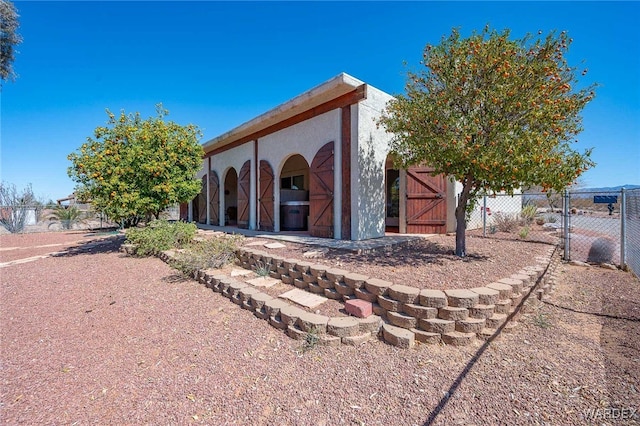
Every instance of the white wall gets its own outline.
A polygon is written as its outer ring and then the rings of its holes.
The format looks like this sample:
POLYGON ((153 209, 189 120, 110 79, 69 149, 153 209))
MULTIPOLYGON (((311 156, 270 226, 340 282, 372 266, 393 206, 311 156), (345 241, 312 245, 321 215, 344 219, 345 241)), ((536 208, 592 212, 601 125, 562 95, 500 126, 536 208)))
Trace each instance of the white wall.
POLYGON ((384 185, 385 163, 392 137, 382 126, 378 128, 376 123, 387 103, 393 97, 371 86, 367 86, 367 98, 352 107, 351 192, 351 209, 352 213, 351 228, 352 239, 359 240, 384 236, 385 228, 385 190, 384 185))
MULTIPOLYGON (((280 232, 280 200, 279 185, 280 173, 287 159, 296 154, 302 155, 310 166, 318 150, 327 143, 334 141, 337 152, 341 136, 341 110, 336 109, 268 135, 258 140, 258 161, 265 160, 269 162, 274 170, 274 184, 277 188, 274 192, 274 232, 280 232)), ((334 222, 340 223, 340 216, 334 217, 334 222)), ((334 205, 338 204, 334 198, 334 205)), ((338 231, 334 228, 334 235, 338 231)))
MULTIPOLYGON (((238 175, 242 167, 245 162, 253 159, 253 141, 215 155, 211 159, 211 170, 215 170, 219 177, 221 194, 220 199, 220 208, 219 215, 220 221, 219 225, 222 226, 224 225, 225 212, 226 208, 223 195, 224 193, 224 180, 226 176, 226 172, 233 167, 238 175)), ((249 228, 256 229, 255 200, 255 191, 256 187, 255 176, 255 166, 252 161, 250 179, 250 183, 249 228)))
MULTIPOLYGON (((487 196, 486 202, 487 212, 486 220, 487 226, 491 225, 494 215, 498 213, 514 216, 518 216, 522 210, 522 198, 520 190, 516 190, 512 196, 507 195, 503 192, 498 193, 495 197, 487 196)), ((471 214, 467 223, 467 229, 474 229, 481 228, 483 224, 483 214, 484 204, 482 196, 471 214)), ((456 201, 458 196, 462 191, 462 184, 456 181, 456 201)))

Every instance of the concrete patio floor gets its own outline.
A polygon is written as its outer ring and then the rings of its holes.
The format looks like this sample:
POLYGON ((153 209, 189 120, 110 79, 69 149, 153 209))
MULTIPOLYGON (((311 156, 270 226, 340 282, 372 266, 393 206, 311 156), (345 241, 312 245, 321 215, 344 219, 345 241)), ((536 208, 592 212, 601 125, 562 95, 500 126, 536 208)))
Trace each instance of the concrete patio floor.
POLYGON ((285 241, 297 243, 350 251, 358 253, 364 253, 373 250, 405 243, 411 241, 432 236, 432 234, 416 235, 418 234, 403 234, 387 233, 384 237, 357 241, 329 239, 310 236, 306 231, 286 231, 277 233, 245 229, 231 226, 217 226, 202 224, 197 224, 199 229, 223 232, 231 234, 240 234, 249 237, 267 238, 281 241, 285 241))

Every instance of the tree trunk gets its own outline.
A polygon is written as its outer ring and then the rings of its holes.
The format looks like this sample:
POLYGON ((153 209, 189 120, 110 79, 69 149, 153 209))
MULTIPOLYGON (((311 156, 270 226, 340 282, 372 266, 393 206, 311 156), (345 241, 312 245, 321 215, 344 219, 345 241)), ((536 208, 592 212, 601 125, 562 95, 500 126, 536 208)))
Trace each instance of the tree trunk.
POLYGON ((456 221, 456 242, 455 253, 457 256, 464 257, 466 256, 466 208, 470 196, 471 188, 467 180, 464 185, 461 193, 459 197, 458 204, 455 211, 456 221))

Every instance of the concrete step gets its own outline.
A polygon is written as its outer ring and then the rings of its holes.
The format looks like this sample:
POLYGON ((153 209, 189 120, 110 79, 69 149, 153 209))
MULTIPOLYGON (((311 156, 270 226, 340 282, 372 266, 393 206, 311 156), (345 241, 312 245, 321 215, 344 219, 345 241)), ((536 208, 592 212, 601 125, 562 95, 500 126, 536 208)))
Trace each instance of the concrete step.
POLYGON ((465 346, 471 344, 476 338, 476 333, 465 333, 454 331, 453 332, 445 333, 441 337, 443 342, 448 345, 455 346, 465 346))
POLYGON ((441 333, 433 333, 418 329, 411 329, 410 331, 414 333, 415 339, 421 343, 428 344, 437 344, 441 342, 441 333))
POLYGON ((438 318, 451 321, 455 321, 467 319, 469 315, 469 310, 465 308, 459 307, 454 307, 449 306, 438 309, 438 318))
POLYGON ((388 343, 395 346, 403 348, 412 348, 415 344, 415 334, 409 330, 389 324, 383 324, 382 328, 383 332, 383 339, 388 343))
POLYGON ((496 329, 500 327, 501 325, 507 321, 507 314, 501 313, 496 313, 491 317, 486 319, 486 328, 492 329, 496 329))
POLYGON ((495 312, 495 305, 491 304, 479 304, 469 309, 469 317, 474 318, 483 319, 491 317, 495 312))
POLYGON ((360 333, 364 333, 369 332, 373 336, 377 335, 382 325, 382 320, 380 316, 372 315, 366 318, 359 319, 359 329, 360 333))
POLYGON ((500 294, 498 290, 492 289, 488 287, 477 287, 469 290, 478 294, 478 300, 479 304, 492 305, 496 303, 500 298, 500 294))
POLYGON ((393 285, 391 282, 375 278, 370 278, 364 281, 364 286, 367 291, 378 296, 383 296, 387 294, 387 289, 393 285))
POLYGON ((452 307, 467 308, 472 307, 479 303, 479 294, 470 290, 462 289, 454 289, 452 290, 444 290, 448 300, 448 305, 452 307))
POLYGON ((368 341, 372 338, 372 334, 368 332, 354 336, 350 336, 344 337, 341 340, 342 343, 347 345, 354 346, 358 346, 368 341))
POLYGON ((357 318, 349 317, 333 317, 328 320, 327 326, 327 332, 328 334, 342 338, 343 337, 355 336, 361 334, 360 327, 360 323, 357 318))
POLYGON ((413 304, 418 302, 420 291, 418 288, 402 285, 393 285, 388 288, 388 297, 394 300, 404 303, 408 303, 413 304))
POLYGON ((392 325, 403 328, 407 329, 416 328, 417 324, 417 318, 402 313, 389 311, 387 314, 387 318, 392 325))
POLYGON ((411 304, 404 304, 402 307, 402 312, 410 316, 414 317, 418 319, 423 319, 436 318, 438 314, 438 309, 419 305, 411 304))
POLYGON ((502 299, 495 303, 495 312, 498 313, 504 314, 508 314, 511 308, 512 304, 512 303, 511 299, 502 299))
POLYGON ((485 329, 486 319, 469 318, 464 320, 456 321, 455 330, 464 333, 479 333, 484 327, 485 329))
POLYGON ((419 300, 420 305, 428 307, 437 308, 441 308, 447 306, 447 297, 445 293, 439 290, 424 289, 420 291, 419 300))
POLYGON ((454 321, 439 319, 420 319, 418 322, 419 328, 423 330, 428 332, 441 334, 454 331, 455 329, 455 323, 454 321))
POLYGON ((369 277, 361 274, 355 273, 349 273, 344 276, 344 283, 351 288, 355 290, 355 289, 363 287, 364 285, 365 280, 369 279, 369 277))

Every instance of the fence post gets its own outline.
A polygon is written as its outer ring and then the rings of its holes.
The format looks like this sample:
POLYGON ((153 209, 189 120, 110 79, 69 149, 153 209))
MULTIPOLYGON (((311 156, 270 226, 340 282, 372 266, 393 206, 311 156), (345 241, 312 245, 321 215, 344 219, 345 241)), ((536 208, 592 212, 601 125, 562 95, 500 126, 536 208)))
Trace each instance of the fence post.
POLYGON ((483 215, 482 219, 483 227, 483 237, 486 237, 486 216, 487 200, 486 193, 483 197, 483 215))
POLYGON ((569 203, 570 199, 569 195, 569 191, 565 189, 563 196, 563 219, 562 224, 563 228, 564 250, 564 261, 571 261, 570 257, 569 226, 569 203))
POLYGON ((626 223, 626 210, 625 189, 621 187, 621 206, 620 210, 621 222, 620 234, 621 232, 620 241, 620 266, 622 270, 626 270, 626 223))

